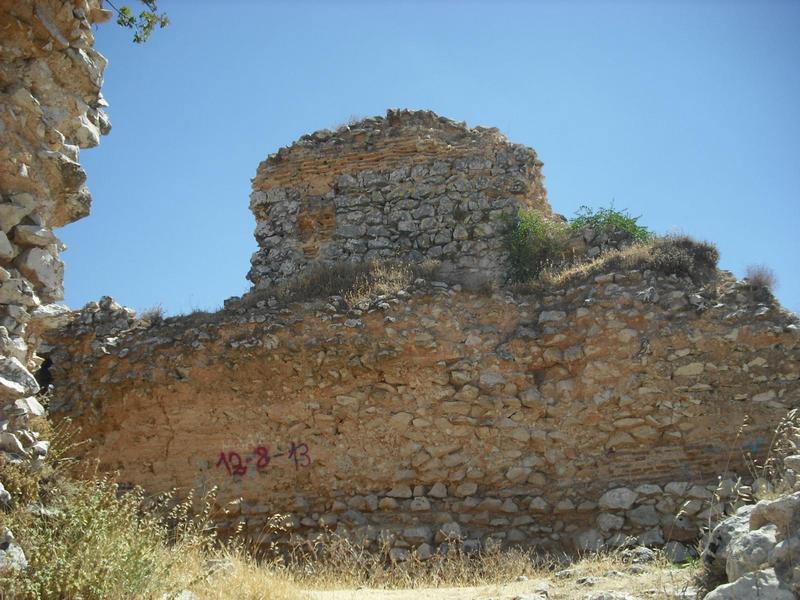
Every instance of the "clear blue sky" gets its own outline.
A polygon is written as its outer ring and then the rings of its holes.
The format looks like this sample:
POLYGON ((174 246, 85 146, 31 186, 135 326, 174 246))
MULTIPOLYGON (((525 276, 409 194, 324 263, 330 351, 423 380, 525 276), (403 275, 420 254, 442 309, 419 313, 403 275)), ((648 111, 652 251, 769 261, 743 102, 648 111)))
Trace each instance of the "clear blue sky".
POLYGON ((250 182, 261 159, 309 131, 337 126, 350 117, 383 114, 388 107, 424 108, 473 125, 498 126, 513 141, 534 147, 542 158, 550 201, 555 210, 570 217, 581 204, 627 208, 656 232, 680 231, 718 243, 722 266, 742 277, 747 264, 768 264, 778 276, 777 295, 787 308, 800 309, 800 1, 476 2, 305 2, 159 0, 173 22, 142 47, 132 44, 129 32, 109 23, 97 29, 97 47, 109 60, 104 89, 114 130, 95 148, 81 153, 94 199, 91 217, 64 228, 67 303, 75 308, 106 293, 139 310, 159 303, 170 313, 219 307, 225 298, 245 292, 250 255, 256 248, 248 202, 250 182))

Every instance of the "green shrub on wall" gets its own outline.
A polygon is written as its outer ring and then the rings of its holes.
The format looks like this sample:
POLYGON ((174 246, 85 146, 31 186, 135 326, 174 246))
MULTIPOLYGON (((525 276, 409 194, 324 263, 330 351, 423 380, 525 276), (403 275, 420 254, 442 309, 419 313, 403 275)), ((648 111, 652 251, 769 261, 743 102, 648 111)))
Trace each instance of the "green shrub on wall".
POLYGON ((509 247, 513 280, 519 282, 530 280, 536 277, 545 269, 554 265, 562 259, 566 251, 569 234, 569 228, 566 223, 546 219, 534 211, 520 210, 514 224, 509 233, 509 247))
POLYGON ((567 223, 546 218, 534 211, 520 210, 509 232, 509 246, 512 280, 518 283, 545 279, 551 283, 561 279, 562 274, 568 279, 580 272, 590 272, 593 266, 605 265, 608 269, 618 262, 617 267, 647 269, 666 275, 687 276, 697 279, 705 278, 715 271, 719 255, 715 246, 707 242, 698 241, 684 235, 656 236, 647 228, 638 224, 639 217, 633 217, 625 210, 610 208, 591 209, 585 206, 577 211, 576 217, 567 223), (590 259, 581 254, 577 257, 569 254, 573 243, 585 229, 592 229, 597 234, 606 234, 629 241, 628 249, 620 248, 590 259))
POLYGON ((624 232, 628 234, 636 241, 646 241, 652 237, 652 232, 647 228, 638 224, 639 217, 631 217, 627 210, 615 210, 613 205, 609 208, 592 209, 584 204, 576 213, 576 217, 570 221, 569 227, 574 233, 587 228, 593 229, 599 233, 624 232))

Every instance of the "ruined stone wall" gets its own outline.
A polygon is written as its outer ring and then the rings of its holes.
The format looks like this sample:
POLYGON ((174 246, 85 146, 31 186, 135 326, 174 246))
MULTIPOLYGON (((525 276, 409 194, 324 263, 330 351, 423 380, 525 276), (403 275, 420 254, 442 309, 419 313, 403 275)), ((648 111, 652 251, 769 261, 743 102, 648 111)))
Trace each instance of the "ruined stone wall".
POLYGON ((63 297, 63 265, 58 255, 64 248, 52 230, 89 214, 90 196, 85 186, 86 175, 78 162, 79 148, 93 147, 110 127, 102 108, 106 106, 100 91, 106 59, 93 49, 92 24, 108 20, 111 12, 101 9, 99 0, 0 0, 0 213, 0 426, 0 453, 13 460, 23 456, 34 457, 45 454, 48 445, 27 429, 27 419, 44 411, 34 396, 40 388, 32 375, 42 362, 36 355, 37 338, 43 329, 60 323, 68 309, 52 304, 63 297))
POLYGON ((249 279, 258 287, 266 287, 299 273, 310 264, 332 264, 398 258, 416 263, 429 259, 441 262, 443 277, 472 284, 505 278, 508 268, 503 233, 521 206, 550 215, 538 159, 532 149, 508 142, 495 128, 469 127, 426 111, 389 110, 386 116, 366 119, 333 132, 325 130, 305 136, 291 146, 278 151, 261 164, 254 180, 250 206, 256 218, 256 238, 261 249, 253 255, 249 279))
POLYGON ((392 544, 395 558, 413 549, 424 555, 450 535, 461 536, 471 548, 494 542, 574 549, 618 545, 631 538, 648 545, 693 541, 712 515, 733 508, 736 475, 747 476, 743 455, 764 453, 775 425, 789 408, 800 406, 800 337, 795 318, 723 272, 707 285, 644 271, 601 274, 541 296, 500 292, 487 296, 442 283, 421 280, 395 295, 379 297, 365 310, 347 310, 338 297, 287 306, 248 308, 233 302, 217 315, 176 318, 150 328, 108 300, 90 307, 51 341, 55 415, 71 415, 82 428, 102 469, 119 470, 122 479, 154 491, 219 488, 218 502, 230 512, 220 523, 230 528, 241 522, 254 538, 261 536, 267 516, 282 512, 295 540, 331 530, 392 544))

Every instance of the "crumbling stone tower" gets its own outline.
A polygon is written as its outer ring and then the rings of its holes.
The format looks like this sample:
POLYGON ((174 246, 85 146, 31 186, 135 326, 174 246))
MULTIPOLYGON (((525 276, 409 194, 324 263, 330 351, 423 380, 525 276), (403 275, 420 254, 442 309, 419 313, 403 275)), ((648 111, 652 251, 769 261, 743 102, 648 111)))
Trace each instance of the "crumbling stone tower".
POLYGON ((333 131, 324 130, 309 135, 269 156, 257 169, 250 205, 257 222, 255 235, 261 249, 252 256, 252 267, 247 277, 259 288, 297 274, 311 265, 391 259, 420 262, 430 259, 439 261, 441 276, 471 284, 505 277, 508 266, 503 234, 520 206, 552 215, 546 196, 540 162, 532 148, 510 143, 496 128, 470 127, 427 111, 389 110, 386 117, 369 118, 333 131))

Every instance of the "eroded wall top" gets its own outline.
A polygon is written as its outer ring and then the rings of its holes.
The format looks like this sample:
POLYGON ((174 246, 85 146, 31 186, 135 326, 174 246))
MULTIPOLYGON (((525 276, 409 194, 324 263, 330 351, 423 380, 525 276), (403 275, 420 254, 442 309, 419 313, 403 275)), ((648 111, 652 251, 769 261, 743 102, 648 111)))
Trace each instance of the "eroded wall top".
POLYGON ((255 235, 260 248, 253 256, 248 278, 258 287, 267 287, 302 272, 308 265, 398 258, 417 263, 431 258, 441 263, 442 275, 470 284, 503 279, 509 270, 502 232, 521 206, 551 214, 536 153, 523 145, 509 143, 495 128, 469 127, 426 111, 388 110, 386 117, 369 118, 333 131, 324 130, 306 136, 262 162, 254 179, 250 205, 257 222, 255 235))

